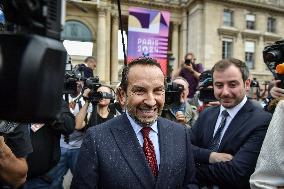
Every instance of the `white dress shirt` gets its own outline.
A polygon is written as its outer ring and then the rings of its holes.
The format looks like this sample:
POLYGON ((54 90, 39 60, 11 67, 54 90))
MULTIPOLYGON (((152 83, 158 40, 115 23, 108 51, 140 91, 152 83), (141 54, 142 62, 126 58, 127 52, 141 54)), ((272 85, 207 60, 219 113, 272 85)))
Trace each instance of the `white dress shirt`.
POLYGON ((213 136, 214 136, 218 129, 221 122, 222 116, 221 114, 223 110, 226 110, 228 113, 229 114, 227 118, 226 119, 226 123, 224 128, 221 134, 221 138, 220 141, 221 141, 224 135, 224 134, 228 128, 228 127, 232 120, 241 108, 243 107, 247 100, 247 99, 246 95, 241 102, 237 105, 234 107, 230 109, 227 109, 221 105, 220 108, 220 112, 218 118, 216 122, 213 136))

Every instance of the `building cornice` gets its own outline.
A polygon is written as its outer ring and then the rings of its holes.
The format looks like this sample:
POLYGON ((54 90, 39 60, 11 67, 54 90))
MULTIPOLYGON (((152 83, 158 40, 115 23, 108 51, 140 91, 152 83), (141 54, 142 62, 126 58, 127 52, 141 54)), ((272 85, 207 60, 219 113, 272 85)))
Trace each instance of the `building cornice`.
POLYGON ((246 30, 248 29, 241 31, 241 34, 243 38, 250 38, 257 39, 261 36, 261 32, 254 30, 246 30))
MULTIPOLYGON (((281 3, 282 0, 276 0, 277 3, 268 3, 268 1, 264 0, 213 0, 214 1, 220 3, 224 3, 233 5, 237 5, 243 7, 250 8, 254 8, 258 9, 274 11, 275 12, 284 14, 284 2, 281 3)), ((212 2, 212 0, 207 0, 204 1, 212 2)), ((197 0, 195 1, 199 1, 201 0, 197 0)))
POLYGON ((239 32, 240 31, 236 28, 232 27, 227 27, 223 26, 219 28, 218 29, 218 34, 221 35, 227 35, 237 37, 237 36, 239 32))
POLYGON ((151 7, 151 9, 165 10, 172 11, 179 11, 183 8, 179 2, 168 0, 170 1, 164 0, 153 0, 155 1, 147 0, 121 0, 121 4, 124 5, 139 7, 147 7, 147 8, 151 7))
POLYGON ((284 38, 279 35, 274 33, 267 32, 266 31, 263 35, 264 40, 267 41, 277 41, 282 39, 284 38))

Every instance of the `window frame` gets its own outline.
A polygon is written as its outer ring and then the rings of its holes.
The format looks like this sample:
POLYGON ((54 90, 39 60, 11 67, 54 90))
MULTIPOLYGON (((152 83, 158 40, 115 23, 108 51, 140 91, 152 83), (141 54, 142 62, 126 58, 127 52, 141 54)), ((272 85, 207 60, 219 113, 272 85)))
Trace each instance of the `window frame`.
POLYGON ((267 18, 267 32, 274 33, 276 33, 276 18, 275 18, 271 16, 267 18))
POLYGON ((228 9, 224 9, 223 12, 223 25, 226 26, 233 27, 234 25, 234 12, 232 10, 228 9), (225 13, 228 13, 229 19, 224 19, 227 18, 228 18, 227 16, 226 18, 225 13), (228 20, 230 21, 227 21, 228 20))
POLYGON ((251 14, 246 14, 246 29, 253 30, 257 29, 256 28, 256 15, 254 14, 249 13, 251 14), (250 17, 252 18, 249 18, 250 17))
POLYGON ((254 69, 255 67, 255 59, 256 47, 256 43, 255 41, 247 40, 245 42, 245 56, 244 58, 247 65, 249 69, 254 69), (248 43, 252 43, 253 45, 253 50, 246 50, 250 47, 247 46, 248 43), (249 61, 248 59, 249 57, 249 61))
POLYGON ((229 38, 223 38, 222 41, 222 59, 233 57, 233 39, 229 38))

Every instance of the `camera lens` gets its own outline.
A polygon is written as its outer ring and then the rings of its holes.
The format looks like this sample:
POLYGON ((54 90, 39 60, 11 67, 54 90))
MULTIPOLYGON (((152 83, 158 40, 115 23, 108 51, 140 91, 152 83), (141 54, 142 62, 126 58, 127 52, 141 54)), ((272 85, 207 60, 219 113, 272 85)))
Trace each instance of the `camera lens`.
POLYGON ((267 62, 276 62, 281 59, 282 55, 281 57, 281 52, 278 50, 273 50, 271 51, 270 51, 264 54, 264 61, 267 62))

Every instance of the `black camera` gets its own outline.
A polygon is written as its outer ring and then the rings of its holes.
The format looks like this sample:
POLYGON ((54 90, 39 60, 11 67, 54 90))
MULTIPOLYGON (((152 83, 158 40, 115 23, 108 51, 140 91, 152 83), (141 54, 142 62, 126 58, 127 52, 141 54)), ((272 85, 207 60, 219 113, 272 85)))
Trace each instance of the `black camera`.
POLYGON ((93 104, 97 104, 99 101, 103 99, 107 99, 114 100, 114 96, 112 94, 105 92, 99 92, 97 91, 99 87, 103 86, 102 85, 99 81, 99 80, 98 76, 94 76, 96 77, 91 77, 85 80, 85 87, 91 89, 88 100, 93 104))
POLYGON ((273 44, 269 46, 266 46, 263 51, 263 58, 265 63, 272 62, 276 64, 283 63, 284 61, 284 40, 280 40, 282 41, 277 41, 273 44))
POLYGON ((189 66, 189 65, 193 64, 192 63, 191 59, 185 59, 185 62, 184 63, 189 66))
POLYGON ((175 102, 179 102, 180 100, 180 96, 184 89, 184 86, 180 84, 178 84, 174 82, 173 83, 170 77, 167 77, 166 80, 166 84, 165 101, 165 106, 170 106, 175 102))
POLYGON ((280 88, 284 88, 284 73, 280 72, 276 72, 276 70, 277 66, 281 66, 284 67, 284 64, 282 64, 284 61, 284 40, 280 40, 282 41, 277 41, 273 44, 265 47, 263 51, 263 57, 264 61, 268 68, 272 73, 275 79, 277 80, 281 80, 280 84, 278 85, 280 88))
POLYGON ((254 79, 252 80, 250 86, 252 87, 259 88, 260 87, 259 83, 256 78, 252 78, 254 79))
POLYGON ((212 72, 209 70, 202 72, 200 76, 199 88, 198 86, 199 92, 199 100, 205 103, 207 103, 217 101, 217 99, 215 98, 213 86, 213 81, 212 72))
MULTIPOLYGON (((39 122, 52 121, 56 118, 61 106, 62 92, 67 53, 61 41, 59 41, 62 28, 62 16, 61 12, 64 7, 64 0, 2 0, 3 6, 3 10, 5 21, 1 23, 5 26, 0 35, 0 84, 4 90, 0 90, 0 99, 6 99, 1 103, 0 112, 1 119, 24 122, 39 122)), ((4 16, 1 12, 1 18, 4 16)))

